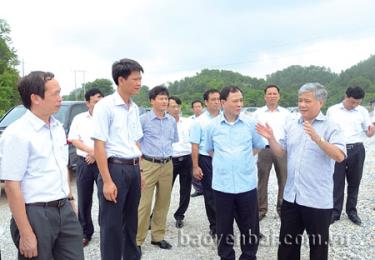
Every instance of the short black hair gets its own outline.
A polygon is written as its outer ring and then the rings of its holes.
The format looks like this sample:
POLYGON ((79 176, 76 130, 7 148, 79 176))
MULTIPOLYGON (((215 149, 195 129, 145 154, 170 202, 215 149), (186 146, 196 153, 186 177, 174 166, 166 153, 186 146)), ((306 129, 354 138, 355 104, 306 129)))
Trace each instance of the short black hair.
POLYGON ((137 61, 125 58, 118 61, 114 62, 112 66, 112 77, 116 85, 118 86, 118 79, 121 75, 124 79, 127 79, 130 74, 134 71, 141 72, 143 73, 144 71, 142 67, 137 61))
POLYGON ((196 99, 192 101, 191 104, 192 109, 195 103, 200 103, 202 106, 203 108, 203 104, 204 105, 202 101, 198 99, 196 99))
POLYGON ((102 92, 97 88, 93 88, 89 89, 88 91, 86 91, 85 95, 85 99, 86 101, 90 101, 90 97, 94 96, 98 94, 100 94, 101 98, 102 97, 104 96, 102 92))
POLYGON ((31 105, 31 94, 35 94, 39 96, 43 99, 44 99, 45 93, 45 83, 50 80, 54 79, 54 74, 50 72, 38 71, 32 71, 27 75, 21 78, 18 83, 17 87, 23 104, 27 109, 30 109, 31 105))
POLYGON ((221 90, 220 95, 220 100, 227 100, 227 99, 229 95, 229 93, 233 93, 240 92, 243 94, 242 90, 239 87, 235 86, 228 86, 226 87, 225 87, 221 90))
POLYGON ((363 99, 365 95, 365 94, 364 90, 361 87, 357 86, 352 86, 354 87, 349 87, 346 91, 346 95, 349 99, 351 97, 355 99, 363 99))
POLYGON ((175 96, 171 96, 170 98, 169 96, 169 100, 173 100, 179 105, 183 104, 182 103, 181 99, 175 96))
POLYGON ((276 88, 279 94, 280 92, 280 90, 278 86, 273 84, 269 85, 268 85, 264 88, 264 92, 266 95, 267 90, 270 88, 276 88))
POLYGON ((216 89, 210 89, 208 90, 204 93, 203 98, 205 101, 208 101, 209 97, 209 95, 215 93, 219 93, 220 95, 220 91, 216 89))
POLYGON ((163 86, 157 86, 153 88, 149 91, 149 100, 153 100, 155 99, 157 95, 165 95, 169 97, 169 93, 167 88, 163 86))

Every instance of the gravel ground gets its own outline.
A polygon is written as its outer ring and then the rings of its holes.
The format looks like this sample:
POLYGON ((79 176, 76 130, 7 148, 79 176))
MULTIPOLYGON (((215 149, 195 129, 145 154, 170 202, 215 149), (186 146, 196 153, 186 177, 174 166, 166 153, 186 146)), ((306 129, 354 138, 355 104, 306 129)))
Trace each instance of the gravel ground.
MULTIPOLYGON (((329 253, 329 259, 375 259, 375 198, 374 194, 375 184, 374 172, 375 164, 375 137, 366 142, 367 157, 358 202, 358 211, 363 223, 362 226, 356 226, 349 221, 345 213, 341 216, 341 220, 330 226, 331 242, 329 253)), ((167 221, 167 231, 165 239, 171 243, 173 247, 171 250, 163 250, 150 244, 150 234, 142 247, 143 259, 182 259, 186 260, 190 259, 199 260, 218 259, 215 245, 208 233, 208 224, 204 208, 203 197, 192 198, 185 219, 185 226, 181 229, 175 228, 175 222, 173 216, 178 204, 178 180, 173 190, 170 209, 167 221)), ((280 222, 275 211, 277 184, 275 175, 271 174, 269 187, 270 191, 269 197, 271 206, 267 215, 260 223, 261 231, 266 237, 259 242, 258 259, 277 259, 277 245, 280 222)), ((17 252, 10 236, 9 228, 10 212, 4 196, 0 199, 0 241, 2 260, 16 259, 17 252)), ((85 259, 100 260, 99 239, 99 227, 95 222, 95 232, 91 242, 85 249, 85 259)), ((305 243, 302 247, 302 259, 308 259, 308 242, 304 239, 305 243)), ((93 211, 93 220, 97 219, 98 204, 95 196, 93 211)), ((240 250, 237 245, 235 248, 238 258, 240 250)))

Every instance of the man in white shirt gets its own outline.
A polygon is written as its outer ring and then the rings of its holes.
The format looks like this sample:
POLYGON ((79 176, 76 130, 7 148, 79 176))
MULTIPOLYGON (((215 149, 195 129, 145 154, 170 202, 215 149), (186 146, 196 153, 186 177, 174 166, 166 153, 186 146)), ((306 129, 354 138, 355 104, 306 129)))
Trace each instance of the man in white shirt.
MULTIPOLYGON (((204 105, 202 101, 198 99, 192 101, 191 106, 193 113, 194 114, 190 116, 189 119, 194 120, 198 118, 203 112, 203 109, 204 105)), ((192 185, 195 191, 195 192, 191 194, 191 197, 197 197, 203 195, 203 187, 201 181, 200 181, 193 177, 192 180, 192 185)))
MULTIPOLYGON (((258 154, 257 166, 258 170, 258 197, 259 219, 260 221, 266 216, 268 209, 268 182, 271 169, 273 164, 278 182, 278 193, 276 210, 279 216, 280 216, 281 205, 283 200, 283 193, 287 175, 287 165, 286 154, 281 157, 276 156, 270 148, 268 141, 264 138, 266 145, 258 154)), ((279 107, 280 94, 278 86, 274 85, 267 85, 264 90, 264 98, 266 105, 256 110, 253 115, 255 120, 263 124, 267 123, 272 128, 276 138, 276 140, 279 140, 283 133, 285 124, 290 117, 290 112, 286 109, 280 106, 279 107)))
POLYGON ((76 151, 78 158, 76 177, 78 201, 78 218, 83 230, 83 245, 87 246, 94 232, 94 228, 91 215, 92 198, 94 187, 94 181, 96 184, 99 173, 94 154, 94 142, 91 138, 93 129, 93 122, 92 118, 94 106, 103 96, 102 92, 96 88, 91 88, 85 94, 86 106, 88 107, 88 111, 79 114, 75 116, 72 122, 69 133, 68 138, 77 149, 76 151))
POLYGON ((369 111, 360 105, 365 95, 365 93, 361 87, 355 87, 350 87, 346 90, 346 94, 342 102, 330 107, 327 111, 327 116, 338 124, 343 131, 346 143, 347 157, 344 161, 335 164, 334 179, 334 207, 331 220, 331 224, 340 219, 341 213, 343 206, 345 183, 345 177, 348 184, 347 192, 346 209, 347 216, 354 224, 361 225, 361 220, 357 212, 357 204, 359 188, 363 170, 363 166, 365 158, 365 149, 363 145, 364 138, 373 136, 375 132, 375 127, 370 120, 369 111))
POLYGON ((138 209, 141 193, 141 176, 139 162, 141 154, 137 141, 143 136, 139 115, 139 108, 130 98, 140 92, 143 69, 139 62, 129 59, 122 59, 112 64, 112 76, 117 88, 114 93, 103 98, 95 106, 93 114, 94 128, 93 133, 95 158, 100 172, 98 184, 100 219, 100 246, 102 259, 140 259, 141 253, 136 243, 136 239, 138 220, 138 209))
POLYGON ((168 113, 174 117, 176 121, 179 139, 178 143, 173 143, 172 146, 173 154, 172 152, 173 172, 173 185, 178 174, 179 175, 180 191, 180 197, 178 209, 174 212, 174 217, 176 221, 176 227, 181 229, 184 225, 184 222, 183 222, 185 215, 184 215, 189 205, 191 188, 192 178, 191 144, 189 140, 190 129, 191 125, 191 119, 185 118, 180 116, 181 110, 181 100, 177 97, 171 96, 173 97, 169 97, 168 113))
POLYGON ((72 205, 74 199, 71 194, 68 177, 68 147, 65 132, 60 122, 51 116, 59 110, 62 100, 60 94, 61 88, 51 72, 34 71, 21 79, 18 84, 18 88, 23 104, 27 109, 26 113, 7 128, 1 136, 0 147, 1 160, 0 179, 5 180, 5 189, 12 216, 10 229, 13 240, 19 251, 18 258, 23 259, 29 258, 36 259, 69 259, 73 260, 84 259, 82 240, 82 231, 72 205))

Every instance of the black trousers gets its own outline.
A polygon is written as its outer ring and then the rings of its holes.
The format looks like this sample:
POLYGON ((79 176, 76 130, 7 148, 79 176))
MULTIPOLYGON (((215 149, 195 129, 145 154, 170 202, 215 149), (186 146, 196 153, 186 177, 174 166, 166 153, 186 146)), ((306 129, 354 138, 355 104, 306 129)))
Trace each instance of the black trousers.
POLYGON ((257 204, 257 189, 252 190, 247 192, 236 194, 225 193, 213 190, 216 203, 216 224, 218 244, 218 253, 221 259, 235 259, 235 252, 233 249, 233 245, 239 240, 237 239, 233 237, 233 226, 235 217, 240 233, 240 237, 239 241, 242 253, 239 259, 256 259, 256 255, 259 243, 259 220, 257 204))
MULTIPOLYGON (((37 244, 38 256, 31 259, 46 260, 83 260, 84 256, 82 240, 82 230, 80 225, 69 201, 65 200, 63 207, 36 206, 32 205, 26 207, 26 214, 37 240, 37 244)), ((10 224, 10 228, 12 239, 18 249, 19 247, 20 234, 14 219, 12 217, 10 224)), ((30 259, 24 257, 18 252, 18 259, 30 259)))
POLYGON ((210 230, 214 233, 216 233, 216 210, 215 203, 212 186, 212 160, 211 156, 199 155, 198 162, 199 166, 201 169, 203 173, 203 177, 201 181, 203 188, 203 193, 206 212, 206 213, 209 223, 210 230))
POLYGON ((359 188, 362 176, 365 157, 365 149, 362 143, 359 143, 351 145, 347 145, 347 158, 340 163, 335 163, 334 180, 334 204, 333 215, 339 218, 341 214, 343 207, 345 184, 345 178, 347 181, 347 194, 346 209, 346 213, 349 214, 357 213, 356 205, 357 206, 359 188))
POLYGON ((80 223, 82 227, 83 233, 84 238, 90 240, 94 232, 94 227, 91 214, 92 202, 92 197, 94 189, 94 183, 97 184, 97 180, 99 175, 99 171, 96 163, 90 164, 85 163, 84 157, 78 156, 79 159, 77 164, 76 177, 77 190, 78 200, 78 218, 80 223))
POLYGON ((100 217, 100 239, 101 259, 106 260, 117 260, 140 259, 140 254, 136 242, 136 238, 138 223, 138 207, 140 199, 140 172, 139 165, 124 165, 109 163, 108 165, 111 177, 117 188, 117 203, 105 200, 103 193, 103 181, 100 175, 98 179, 98 185, 100 217))
POLYGON ((179 175, 180 191, 180 195, 179 206, 174 215, 175 220, 183 220, 185 216, 184 215, 189 205, 190 200, 190 196, 192 181, 192 163, 191 154, 175 158, 172 159, 173 165, 173 181, 172 185, 173 185, 178 174, 179 175))
POLYGON ((320 209, 302 206, 295 203, 291 203, 285 200, 284 200, 281 207, 281 223, 279 239, 278 258, 280 260, 296 260, 300 259, 300 251, 301 245, 304 241, 302 239, 304 231, 306 230, 309 239, 310 253, 310 259, 315 260, 324 260, 328 258, 329 229, 332 209, 320 209))

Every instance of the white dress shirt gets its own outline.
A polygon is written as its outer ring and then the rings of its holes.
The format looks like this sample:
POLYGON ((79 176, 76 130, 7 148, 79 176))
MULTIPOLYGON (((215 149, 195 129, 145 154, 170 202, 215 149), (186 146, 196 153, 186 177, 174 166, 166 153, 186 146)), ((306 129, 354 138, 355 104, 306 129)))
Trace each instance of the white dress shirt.
POLYGON ((92 137, 94 139, 100 140, 105 142, 105 146, 107 157, 117 157, 129 159, 136 158, 141 156, 141 152, 136 144, 137 141, 140 140, 143 135, 139 114, 139 108, 132 100, 129 106, 125 103, 117 91, 114 92, 114 93, 103 98, 95 105, 93 115, 94 126, 93 127, 94 131, 92 137))
POLYGON ((0 179, 5 180, 19 181, 21 185, 21 191, 26 203, 41 202, 46 202, 68 197, 69 191, 67 163, 68 165, 68 147, 66 139, 66 135, 61 123, 51 116, 49 125, 36 116, 28 109, 25 114, 19 119, 7 127, 0 139, 0 156, 1 160, 0 167, 0 179))
MULTIPOLYGON (((82 141, 83 143, 89 147, 93 148, 94 146, 94 142, 92 138, 91 138, 93 134, 93 119, 89 112, 87 111, 86 111, 75 116, 72 122, 69 132, 68 139, 69 141, 78 140, 82 141)), ((87 152, 84 151, 77 148, 76 150, 78 155, 83 157, 87 157, 87 152)))
POLYGON ((372 125, 370 118, 369 113, 363 106, 358 106, 352 110, 348 110, 344 107, 343 103, 339 103, 328 108, 327 112, 327 116, 334 121, 340 126, 343 131, 345 140, 347 144, 360 143, 364 141, 367 136, 366 134, 369 126, 372 125))
MULTIPOLYGON (((254 112, 253 116, 256 121, 264 125, 267 123, 272 129, 275 137, 278 142, 279 142, 280 138, 283 137, 284 133, 284 128, 287 121, 287 120, 291 119, 291 113, 286 109, 280 106, 276 106, 278 107, 273 111, 270 111, 267 106, 264 106, 259 108, 254 112)), ((264 138, 263 137, 264 142, 268 145, 268 141, 264 138)))
POLYGON ((172 146, 173 151, 172 156, 173 157, 178 157, 186 155, 191 154, 192 148, 190 141, 190 133, 191 123, 193 119, 181 117, 179 117, 179 121, 177 123, 177 128, 178 132, 179 140, 177 143, 173 143, 172 146))

